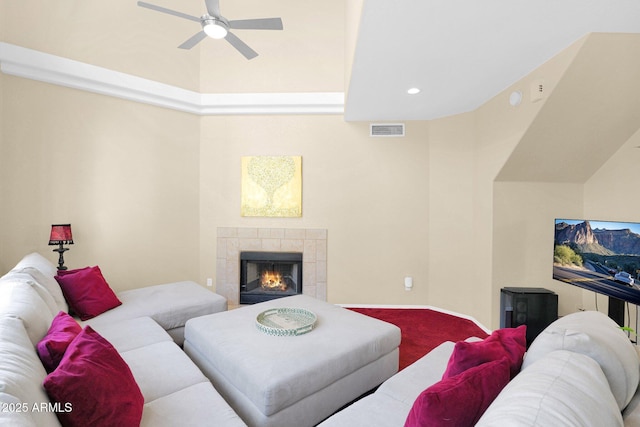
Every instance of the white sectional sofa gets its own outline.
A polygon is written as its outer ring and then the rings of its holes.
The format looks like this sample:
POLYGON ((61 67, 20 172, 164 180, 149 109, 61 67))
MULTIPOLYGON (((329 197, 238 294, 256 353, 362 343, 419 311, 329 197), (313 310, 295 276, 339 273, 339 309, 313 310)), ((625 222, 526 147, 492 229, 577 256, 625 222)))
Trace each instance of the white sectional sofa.
MULTIPOLYGON (((551 426, 597 427, 640 426, 640 393, 638 389, 640 374, 640 358, 636 347, 611 319, 599 312, 579 312, 560 318, 543 331, 533 342, 525 355, 521 370, 502 390, 484 413, 476 425, 501 427, 508 426, 546 427, 551 426)), ((419 395, 426 389, 440 381, 454 349, 455 343, 445 342, 423 357, 382 384, 376 392, 354 403, 321 423, 320 427, 352 427, 363 426, 402 427, 419 395)), ((449 402, 457 412, 468 406, 469 401, 449 402)))
MULTIPOLYGON (((478 426, 565 426, 588 427, 640 426, 640 358, 638 350, 612 320, 599 312, 579 312, 561 318, 544 330, 534 341, 524 356, 521 368, 510 382, 508 371, 504 383, 477 422, 478 426)), ((131 396, 131 401, 142 399, 139 425, 156 427, 191 426, 246 426, 199 369, 174 341, 181 342, 185 319, 225 308, 214 294, 198 286, 194 287, 187 282, 118 294, 123 304, 84 323, 84 332, 93 329, 105 339, 130 373, 139 397, 131 396)), ((48 332, 53 320, 68 308, 54 277, 55 267, 41 255, 32 254, 25 257, 15 268, 0 279, 0 426, 60 426, 58 414, 75 409, 59 401, 51 401, 43 385, 50 378, 37 353, 36 346, 48 332)), ((321 427, 399 427, 404 425, 408 415, 419 409, 418 398, 440 382, 456 346, 454 342, 446 342, 387 380, 374 392, 333 415, 321 423, 321 427)), ((89 401, 96 395, 105 394, 95 389, 95 378, 74 378, 73 383, 83 386, 89 401)), ((457 412, 469 407, 470 401, 450 399, 441 403, 457 412)), ((123 397, 122 388, 116 388, 105 396, 123 397)), ((100 425, 129 425, 106 422, 100 425)))
MULTIPOLYGON (((211 313, 226 309, 226 301, 196 284, 185 282, 174 285, 164 285, 118 294, 123 304, 86 322, 111 344, 128 367, 144 400, 140 426, 246 426, 216 391, 209 381, 183 351, 166 329, 180 342, 185 321, 194 316, 211 313)), ((50 262, 38 254, 29 254, 15 268, 0 279, 0 426, 61 426, 55 412, 74 411, 74 406, 51 402, 42 384, 48 375, 36 351, 36 345, 46 335, 54 317, 67 307, 53 276, 56 270, 50 262)), ((74 380, 89 389, 87 396, 100 395, 100 390, 90 389, 96 383, 92 377, 74 380)))
MULTIPOLYGON (((177 344, 182 345, 184 338, 184 326, 188 319, 227 310, 227 302, 224 297, 206 290, 196 283, 189 281, 183 281, 140 288, 116 293, 122 304, 82 323, 91 325, 108 324, 117 321, 146 316, 150 317, 166 330, 172 337, 177 344)), ((2 277, 6 280, 11 278, 23 281, 35 281, 38 285, 37 289, 39 295, 52 311, 58 310, 68 312, 69 307, 60 287, 54 278, 57 273, 56 267, 48 260, 38 253, 32 253, 25 256, 8 274, 2 277)))

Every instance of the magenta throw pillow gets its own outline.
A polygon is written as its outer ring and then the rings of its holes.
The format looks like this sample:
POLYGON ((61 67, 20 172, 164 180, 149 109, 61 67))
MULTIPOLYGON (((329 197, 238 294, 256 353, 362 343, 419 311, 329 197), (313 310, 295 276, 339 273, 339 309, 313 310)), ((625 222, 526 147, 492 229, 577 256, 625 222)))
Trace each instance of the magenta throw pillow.
POLYGON ((57 369, 46 377, 43 385, 52 402, 57 403, 62 410, 56 414, 63 426, 110 426, 117 427, 139 426, 142 416, 144 398, 128 366, 112 345, 88 325, 70 345, 57 369))
POLYGON ((456 343, 454 349, 442 378, 443 379, 454 376, 471 368, 484 363, 500 359, 506 356, 510 364, 510 374, 512 379, 520 371, 526 349, 526 325, 522 325, 516 328, 505 328, 496 330, 488 337, 482 341, 474 342, 461 341, 456 343))
POLYGON ((36 346, 37 352, 47 372, 49 373, 56 369, 70 344, 82 330, 81 326, 77 323, 75 319, 61 310, 53 320, 51 325, 46 335, 36 346))
POLYGON ((75 270, 65 271, 59 271, 55 277, 58 282, 69 305, 71 311, 76 314, 83 320, 87 320, 105 312, 122 304, 104 278, 98 266, 93 266, 75 270))
POLYGON ((509 381, 510 377, 508 358, 503 358, 471 368, 458 375, 444 379, 423 391, 417 398, 412 407, 405 422, 405 427, 469 427, 475 425, 485 411, 509 381))

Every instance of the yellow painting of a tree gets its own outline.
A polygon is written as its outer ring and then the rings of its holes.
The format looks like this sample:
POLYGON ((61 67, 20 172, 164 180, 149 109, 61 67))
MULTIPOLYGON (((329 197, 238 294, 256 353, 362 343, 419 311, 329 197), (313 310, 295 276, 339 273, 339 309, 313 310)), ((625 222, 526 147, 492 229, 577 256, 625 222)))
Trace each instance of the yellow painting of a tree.
POLYGON ((241 216, 276 217, 302 217, 302 187, 301 156, 244 156, 242 162, 241 216))

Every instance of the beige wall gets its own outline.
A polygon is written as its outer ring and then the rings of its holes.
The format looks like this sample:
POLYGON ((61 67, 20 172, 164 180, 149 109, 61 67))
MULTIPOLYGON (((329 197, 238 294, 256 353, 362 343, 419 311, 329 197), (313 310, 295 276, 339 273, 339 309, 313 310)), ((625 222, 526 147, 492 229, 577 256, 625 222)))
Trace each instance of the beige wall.
POLYGON ((328 230, 328 298, 336 303, 428 304, 473 315, 488 325, 497 326, 499 288, 505 286, 544 286, 560 293, 561 314, 592 304, 592 297, 550 279, 552 218, 594 213, 633 221, 635 198, 624 211, 609 202, 634 190, 633 166, 637 134, 585 186, 590 197, 583 197, 582 184, 560 183, 494 182, 494 178, 526 127, 516 120, 504 120, 520 113, 506 107, 504 95, 477 112, 429 122, 409 122, 406 138, 369 138, 368 124, 344 122, 340 116, 263 116, 199 117, 12 77, 0 74, 2 120, 0 190, 2 229, 0 269, 6 271, 24 254, 35 249, 56 260, 46 243, 50 223, 71 221, 77 242, 66 255, 69 267, 99 264, 116 290, 180 279, 204 280, 215 275, 217 226, 323 228, 328 230), (240 157, 244 155, 301 155, 303 159, 303 217, 298 219, 241 218, 240 213, 240 157), (414 291, 404 291, 403 276, 414 276, 414 291))
MULTIPOLYGON (((7 170, 6 161, 6 156, 3 155, 3 148, 5 144, 4 139, 5 130, 4 127, 4 84, 5 80, 0 73, 0 171, 7 170)), ((0 177, 0 223, 4 222, 4 216, 3 212, 7 204, 5 200, 5 192, 4 188, 7 183, 0 177)), ((7 241, 7 227, 0 226, 0 242, 7 241)), ((0 260, 6 259, 7 255, 5 245, 0 244, 0 260)), ((3 19, 0 15, 0 21, 3 19)), ((0 34, 3 32, 0 28, 0 34)), ((4 271, 4 269, 0 270, 0 271, 4 271)))
POLYGON ((216 227, 319 228, 328 229, 328 300, 341 303, 389 303, 404 304, 425 302, 428 295, 428 253, 427 249, 429 164, 428 123, 408 123, 406 138, 369 138, 368 124, 345 123, 340 116, 240 116, 236 117, 207 117, 202 120, 201 171, 201 280, 215 276, 216 260, 216 227), (240 216, 240 158, 248 155, 301 155, 303 176, 303 216, 299 218, 244 218, 240 216), (414 276, 414 290, 408 293, 404 290, 404 276, 414 276))
MULTIPOLYGON (((508 90, 522 89, 526 96, 521 106, 501 113, 495 109, 499 96, 477 111, 483 122, 478 134, 484 145, 494 141, 503 148, 492 151, 498 160, 492 168, 497 178, 492 181, 493 220, 492 267, 493 326, 497 326, 499 310, 499 289, 505 286, 543 287, 558 292, 560 316, 581 309, 595 309, 596 294, 552 279, 553 224, 555 218, 584 218, 638 221, 638 204, 632 197, 637 181, 634 177, 635 162, 640 155, 634 147, 640 144, 638 133, 628 139, 640 125, 637 116, 638 85, 618 71, 620 62, 625 62, 624 73, 637 72, 636 54, 638 47, 638 37, 604 34, 596 34, 584 38, 508 90), (532 103, 527 99, 530 83, 541 80, 551 89, 543 101, 532 103), (624 208, 615 202, 625 196, 624 208), (507 124, 497 125, 501 118, 508 119, 507 124)), ((601 295, 598 299, 598 308, 606 313, 607 299, 601 295)))
POLYGON ((474 219, 477 213, 474 206, 475 150, 475 114, 463 114, 434 121, 430 125, 429 142, 429 178, 428 183, 429 205, 427 242, 428 246, 429 293, 428 298, 421 302, 479 317, 486 311, 487 295, 487 282, 476 274, 474 219))
MULTIPOLYGON (((638 173, 638 166, 640 162, 640 131, 638 131, 612 156, 610 160, 603 165, 584 186, 584 218, 640 222, 640 200, 637 196, 637 188, 640 181, 638 173)), ((583 307, 595 307, 595 294, 584 291, 583 296, 583 307)), ((630 315, 632 319, 631 325, 637 332, 639 325, 635 324, 637 306, 631 306, 630 315)), ((601 296, 598 300, 598 306, 601 311, 607 307, 607 299, 601 296)))
POLYGON ((55 262, 56 256, 47 245, 51 223, 71 222, 75 243, 65 257, 68 266, 74 268, 98 264, 116 290, 184 279, 197 279, 199 228, 199 119, 195 116, 8 76, 2 75, 2 122, 12 124, 3 128, 0 153, 4 167, 0 171, 0 199, 2 203, 2 232, 0 270, 7 271, 27 252, 39 251, 55 262))
POLYGON ((508 182, 497 182, 494 188, 494 233, 495 257, 493 261, 494 281, 498 288, 493 292, 499 294, 499 288, 512 286, 519 287, 539 287, 551 290, 558 294, 560 316, 585 308, 582 301, 582 291, 578 288, 552 279, 554 226, 554 218, 583 218, 583 184, 508 182))
POLYGON ((518 182, 495 182, 497 177, 527 131, 547 103, 548 97, 532 103, 531 87, 542 78, 550 94, 578 51, 581 43, 576 43, 481 107, 475 112, 476 124, 476 176, 474 193, 474 207, 476 218, 473 229, 476 235, 474 255, 476 262, 476 276, 483 292, 475 298, 484 302, 478 309, 478 318, 495 329, 499 326, 500 289, 506 286, 541 287, 555 287, 549 272, 551 260, 547 254, 550 243, 544 239, 549 237, 548 225, 544 225, 544 216, 539 215, 541 206, 554 210, 557 206, 548 204, 547 199, 530 199, 528 189, 518 182), (523 96, 522 104, 515 106, 510 105, 509 96, 514 91, 520 91, 523 96), (540 246, 531 241, 532 237, 539 238, 540 246), (538 270, 530 267, 535 264, 542 269, 538 270), (537 254, 535 259, 530 258, 530 254, 537 254), (547 265, 539 259, 549 260, 547 265), (533 226, 537 231, 530 231, 533 226))
POLYGON ((640 181, 640 131, 637 131, 585 184, 585 199, 584 203, 585 213, 589 218, 625 221, 640 221, 640 199, 638 195, 637 188, 640 181))
MULTIPOLYGON (((546 165, 551 153, 532 150, 548 133, 583 116, 585 103, 566 98, 589 86, 593 76, 578 74, 608 46, 589 45, 594 53, 580 57, 581 63, 569 72, 573 84, 555 90, 583 45, 580 41, 474 112, 429 122, 408 122, 406 138, 369 138, 368 123, 346 123, 341 116, 226 116, 200 117, 0 74, 0 274, 9 269, 27 252, 39 250, 55 262, 56 256, 46 244, 51 222, 72 222, 76 242, 66 256, 69 267, 99 264, 116 290, 188 278, 200 282, 216 277, 216 227, 324 228, 328 230, 328 299, 337 303, 428 304, 472 315, 489 326, 497 327, 499 291, 502 286, 542 286, 558 291, 561 314, 592 306, 594 295, 551 280, 552 223, 555 216, 589 216, 637 221, 638 203, 635 198, 638 133, 621 146, 609 160, 596 154, 597 164, 603 164, 584 182, 527 180, 517 176, 521 166, 546 165), (303 217, 296 219, 241 218, 240 213, 240 157, 246 155, 301 155, 303 159, 303 217), (549 99, 534 103, 528 99, 531 82, 543 77, 549 91, 565 100, 548 106, 549 99), (526 97, 518 108, 508 106, 508 94, 521 89, 526 97), (414 291, 404 291, 403 277, 414 277, 414 291)), ((41 12, 42 1, 0 2, 0 40, 203 92, 286 90, 290 81, 294 91, 344 91, 345 21, 333 20, 326 33, 313 33, 308 53, 323 61, 301 61, 296 67, 268 60, 247 65, 234 84, 224 67, 237 68, 233 50, 221 57, 210 52, 184 52, 174 47, 192 33, 192 23, 141 9, 128 0, 107 3, 58 2, 53 18, 41 12), (116 18, 125 8, 135 16, 137 25, 127 26, 116 18), (94 13, 107 18, 98 32, 92 26, 94 13), (25 21, 40 25, 43 32, 23 32, 25 21), (320 78, 306 71, 318 70, 320 78)), ((257 50, 275 48, 277 35, 247 40, 257 50)), ((318 13, 330 15, 345 6, 337 0, 325 4, 318 13)), ((185 11, 197 14, 201 0, 184 2, 185 11)))
MULTIPOLYGON (((460 301, 456 301, 446 294, 446 290, 441 288, 443 304, 448 304, 462 312, 472 314, 487 325, 496 328, 499 324, 499 301, 500 289, 505 286, 543 286, 539 278, 545 277, 544 285, 554 286, 552 279, 544 273, 550 266, 542 265, 542 271, 530 266, 541 266, 528 258, 527 254, 538 253, 538 258, 545 258, 549 244, 543 237, 549 233, 541 226, 538 234, 529 232, 522 236, 515 232, 513 223, 525 222, 526 228, 539 224, 540 210, 537 204, 542 204, 552 211, 556 206, 545 199, 529 202, 527 189, 519 189, 521 184, 509 182, 503 184, 496 179, 525 134, 547 104, 549 97, 533 103, 531 96, 531 88, 540 78, 544 80, 547 92, 551 94, 582 45, 581 40, 495 97, 470 115, 473 144, 467 147, 473 157, 466 164, 453 169, 456 174, 466 174, 468 180, 466 197, 468 206, 467 238, 462 240, 467 245, 464 275, 466 296, 460 301), (514 91, 520 91, 523 95, 522 103, 515 107, 509 104, 509 96, 514 91), (532 237, 540 237, 539 243, 530 241, 532 237)), ((535 162, 536 158, 527 158, 527 162, 535 162)))
POLYGON ((559 313, 563 315, 583 309, 590 310, 597 308, 606 313, 608 304, 606 297, 552 279, 553 224, 555 218, 593 219, 628 221, 640 221, 640 202, 635 195, 638 180, 637 167, 640 160, 640 133, 636 133, 623 147, 600 168, 587 183, 496 182, 495 186, 494 203, 494 253, 493 280, 496 287, 513 286, 542 287, 555 291, 559 296, 559 313))
POLYGON ((408 123, 406 138, 369 138, 367 124, 346 124, 340 116, 279 116, 199 117, 3 75, 1 85, 5 89, 2 104, 4 121, 14 124, 3 131, 0 158, 9 166, 0 172, 0 196, 3 202, 0 270, 7 271, 26 253, 38 250, 55 262, 56 256, 46 242, 51 222, 72 222, 75 243, 65 255, 69 267, 99 264, 112 286, 118 290, 175 280, 190 279, 203 283, 207 277, 215 277, 215 229, 223 226, 328 228, 329 299, 336 302, 417 304, 428 302, 428 214, 429 148, 427 123, 408 123), (299 219, 241 218, 240 213, 240 156, 286 154, 303 156, 303 217, 299 219), (414 291, 405 292, 403 277, 414 276, 414 291))

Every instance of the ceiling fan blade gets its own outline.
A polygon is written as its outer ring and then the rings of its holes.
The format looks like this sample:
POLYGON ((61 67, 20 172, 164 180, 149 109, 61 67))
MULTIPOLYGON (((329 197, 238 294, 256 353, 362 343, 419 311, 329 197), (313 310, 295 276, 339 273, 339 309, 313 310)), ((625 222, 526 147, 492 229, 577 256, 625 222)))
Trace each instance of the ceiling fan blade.
POLYGON ((190 38, 184 42, 179 46, 177 46, 181 49, 190 49, 192 48, 201 41, 207 37, 206 33, 203 32, 205 31, 200 31, 190 38))
POLYGON ((169 9, 159 6, 141 1, 137 1, 138 6, 146 8, 160 12, 172 15, 200 23, 200 18, 169 9))
POLYGON ((209 15, 215 17, 220 17, 219 0, 205 0, 206 5, 207 9, 209 15))
POLYGON ((283 30, 283 24, 281 18, 263 18, 261 19, 257 19, 235 20, 229 21, 229 27, 233 29, 242 29, 265 30, 283 30))
POLYGON ((259 55, 246 44, 231 32, 228 32, 225 38, 228 42, 242 54, 246 59, 250 60, 259 55))

